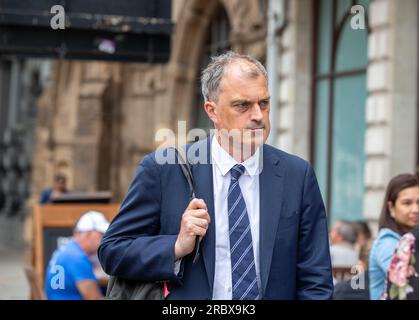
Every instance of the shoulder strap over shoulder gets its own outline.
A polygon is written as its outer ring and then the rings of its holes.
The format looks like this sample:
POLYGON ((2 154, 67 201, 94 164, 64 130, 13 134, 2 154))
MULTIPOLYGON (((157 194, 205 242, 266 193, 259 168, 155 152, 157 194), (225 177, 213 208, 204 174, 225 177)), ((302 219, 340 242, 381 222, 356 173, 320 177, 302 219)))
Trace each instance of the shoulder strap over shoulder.
POLYGON ((184 149, 180 148, 179 149, 175 148, 174 148, 176 152, 178 160, 178 162, 187 181, 190 189, 190 199, 196 198, 195 197, 194 185, 193 176, 190 167, 189 163, 185 154, 186 153, 184 149))
MULTIPOLYGON (((189 163, 187 159, 186 152, 183 148, 180 147, 179 150, 176 148, 174 148, 176 152, 178 158, 178 162, 187 181, 190 189, 190 199, 191 199, 195 198, 194 183, 192 172, 189 163)), ((201 238, 197 236, 195 247, 194 251, 195 251, 193 262, 194 264, 197 262, 200 255, 200 247, 202 239, 203 238, 201 238)))

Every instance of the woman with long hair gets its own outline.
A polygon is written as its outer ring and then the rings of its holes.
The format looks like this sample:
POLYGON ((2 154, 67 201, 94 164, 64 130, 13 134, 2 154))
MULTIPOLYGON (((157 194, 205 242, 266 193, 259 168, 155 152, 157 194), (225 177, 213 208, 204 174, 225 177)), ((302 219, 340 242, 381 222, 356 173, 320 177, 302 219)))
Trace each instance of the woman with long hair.
POLYGON ((379 232, 372 248, 369 261, 370 296, 373 301, 381 298, 384 290, 387 272, 392 256, 399 241, 402 235, 413 230, 419 223, 419 179, 418 175, 402 174, 393 178, 388 184, 381 213, 379 221, 379 232))

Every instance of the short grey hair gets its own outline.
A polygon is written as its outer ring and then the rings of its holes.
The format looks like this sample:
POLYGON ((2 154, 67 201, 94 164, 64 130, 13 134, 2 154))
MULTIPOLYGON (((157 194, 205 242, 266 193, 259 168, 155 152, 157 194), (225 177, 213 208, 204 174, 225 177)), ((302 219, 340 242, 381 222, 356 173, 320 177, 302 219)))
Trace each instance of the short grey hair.
POLYGON ((251 63, 257 67, 257 69, 252 68, 249 72, 249 76, 254 78, 261 74, 268 80, 267 72, 264 66, 258 60, 253 57, 249 55, 243 55, 232 51, 227 52, 217 56, 211 57, 211 61, 206 68, 202 71, 201 78, 201 84, 202 94, 204 98, 205 102, 212 100, 217 102, 218 98, 220 84, 225 72, 225 68, 233 62, 239 60, 243 60, 247 61, 251 63))
POLYGON ((337 229, 337 233, 342 236, 343 240, 352 244, 356 243, 356 235, 357 237, 356 231, 354 226, 351 222, 344 220, 340 220, 340 224, 339 224, 337 229))

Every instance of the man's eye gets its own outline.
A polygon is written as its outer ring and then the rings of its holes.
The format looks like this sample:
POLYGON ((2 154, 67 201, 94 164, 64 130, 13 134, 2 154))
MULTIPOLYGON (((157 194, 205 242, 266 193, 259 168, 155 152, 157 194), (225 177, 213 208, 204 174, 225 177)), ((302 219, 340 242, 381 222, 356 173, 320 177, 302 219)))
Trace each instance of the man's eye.
POLYGON ((260 107, 263 108, 267 108, 269 105, 269 101, 261 101, 260 103, 260 107))

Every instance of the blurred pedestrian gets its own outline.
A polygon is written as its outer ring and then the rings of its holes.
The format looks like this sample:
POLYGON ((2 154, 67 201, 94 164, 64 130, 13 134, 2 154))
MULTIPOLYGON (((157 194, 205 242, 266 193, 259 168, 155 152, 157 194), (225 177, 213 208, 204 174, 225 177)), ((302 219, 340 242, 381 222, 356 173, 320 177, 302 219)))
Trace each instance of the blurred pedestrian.
POLYGON ((56 174, 54 177, 54 181, 53 186, 51 189, 47 189, 42 192, 38 202, 40 203, 38 204, 46 204, 51 202, 54 198, 59 196, 68 192, 67 187, 67 181, 66 177, 62 174, 56 174))
POLYGON ((347 267, 349 268, 357 264, 358 260, 358 252, 354 249, 354 245, 356 241, 356 232, 354 227, 352 223, 348 221, 342 220, 337 220, 333 226, 329 234, 330 242, 331 245, 330 250, 332 265, 334 267, 347 267))
POLYGON ((354 221, 353 224, 354 227, 356 232, 356 241, 354 247, 357 252, 360 252, 362 247, 371 241, 371 231, 366 221, 354 221))
POLYGON ((383 293, 385 281, 389 264, 401 236, 410 231, 419 224, 419 180, 418 176, 410 174, 402 174, 393 178, 388 184, 379 221, 379 232, 372 248, 369 261, 370 295, 372 300, 380 299, 383 293))
POLYGON ((48 299, 55 300, 94 300, 101 299, 103 296, 98 283, 98 279, 95 276, 95 267, 89 257, 96 254, 101 240, 109 225, 109 223, 102 213, 94 211, 89 211, 80 218, 75 228, 73 238, 69 243, 58 249, 54 253, 49 263, 46 274, 45 289, 48 299))

